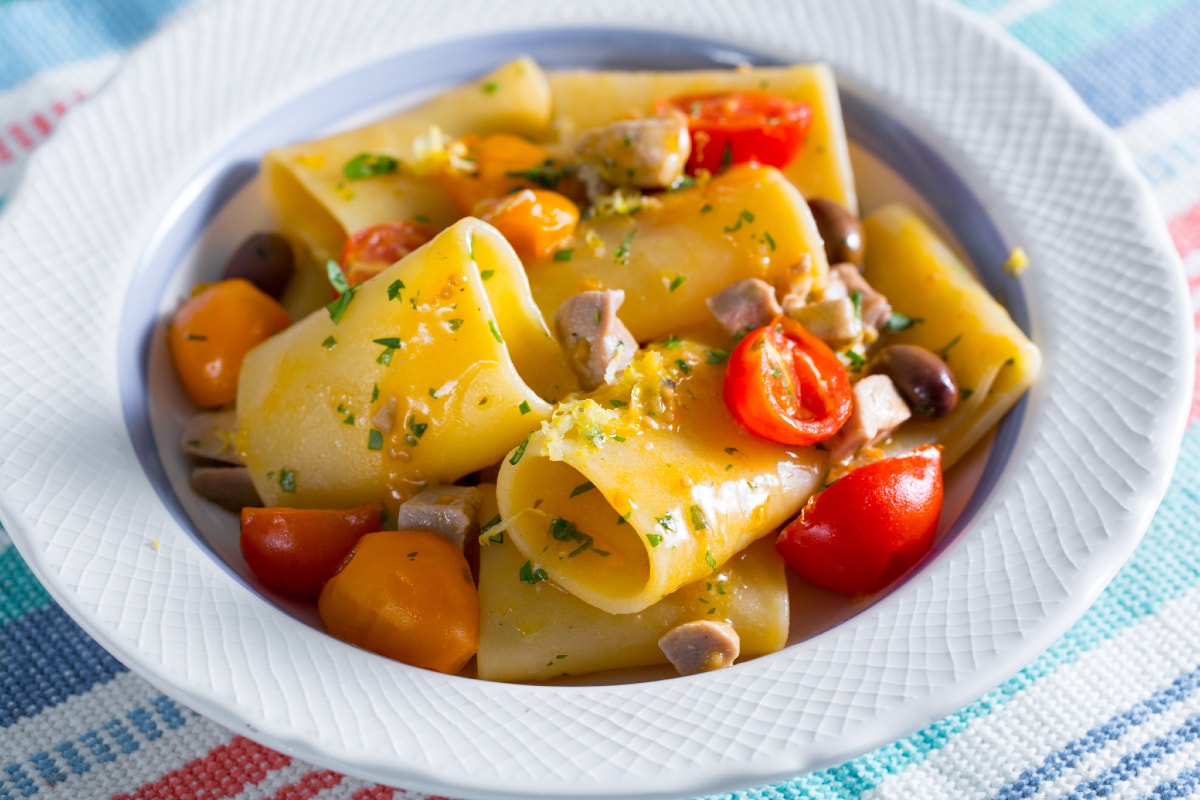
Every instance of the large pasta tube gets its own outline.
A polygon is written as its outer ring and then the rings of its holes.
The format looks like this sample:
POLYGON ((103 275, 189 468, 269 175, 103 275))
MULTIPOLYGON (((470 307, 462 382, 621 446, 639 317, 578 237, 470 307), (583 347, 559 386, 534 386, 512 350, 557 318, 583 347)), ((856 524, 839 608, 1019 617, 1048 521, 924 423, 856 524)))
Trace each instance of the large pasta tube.
POLYGON ((543 569, 550 580, 585 602, 611 613, 639 612, 686 584, 701 579, 752 542, 790 519, 820 484, 827 459, 817 448, 788 448, 751 436, 732 419, 722 399, 723 368, 698 344, 674 343, 644 349, 620 382, 584 398, 567 401, 501 465, 497 495, 505 532, 536 569, 543 569))
POLYGON ((904 451, 926 443, 940 443, 944 446, 943 463, 948 468, 980 440, 1019 399, 1037 378, 1041 364, 1040 351, 956 256, 910 208, 894 204, 874 212, 864 220, 865 237, 868 244, 864 273, 869 283, 886 295, 895 310, 917 321, 911 328, 892 335, 892 341, 920 345, 942 356, 956 377, 962 399, 951 413, 939 420, 912 419, 896 432, 889 450, 904 451))
POLYGON ((510 541, 490 542, 485 541, 480 558, 481 632, 477 659, 478 677, 490 680, 513 681, 543 680, 604 670, 665 664, 667 660, 656 642, 669 629, 692 620, 725 620, 732 624, 740 639, 740 659, 776 652, 786 644, 789 624, 789 602, 784 567, 770 539, 759 540, 701 579, 685 586, 640 613, 611 615, 523 571, 527 559, 510 541))
POLYGON ((419 159, 413 145, 435 127, 448 136, 501 131, 536 136, 544 133, 550 115, 550 96, 544 73, 531 59, 522 58, 502 66, 477 81, 448 90, 424 104, 376 123, 325 138, 277 148, 266 153, 263 163, 270 205, 285 229, 301 240, 321 264, 328 258, 337 256, 348 234, 366 226, 394 219, 427 219, 437 227, 447 225, 459 216, 437 179, 416 177, 407 166, 419 159), (394 171, 364 180, 349 180, 343 171, 348 162, 363 153, 387 155, 400 161, 394 171))
POLYGON ((429 243, 358 288, 339 320, 323 308, 255 348, 244 361, 238 393, 239 442, 259 494, 266 504, 302 507, 347 507, 413 493, 425 481, 449 482, 497 461, 552 411, 550 403, 578 387, 533 301, 519 259, 493 227, 469 217, 446 230, 429 243))
POLYGON ((832 70, 824 63, 773 68, 663 72, 572 72, 548 73, 554 117, 553 125, 569 147, 577 135, 589 128, 618 120, 650 114, 657 100, 683 95, 712 94, 743 90, 763 91, 807 103, 813 112, 805 146, 783 172, 806 197, 826 197, 857 211, 857 201, 837 86, 832 70))
POLYGON ((565 299, 587 289, 624 289, 621 319, 640 342, 700 325, 712 318, 704 300, 739 279, 761 278, 783 290, 791 280, 811 280, 813 286, 823 285, 829 270, 822 241, 805 200, 775 168, 736 167, 700 187, 668 193, 634 215, 602 217, 583 221, 566 247, 570 259, 552 258, 528 266, 529 279, 538 304, 549 317, 565 299))

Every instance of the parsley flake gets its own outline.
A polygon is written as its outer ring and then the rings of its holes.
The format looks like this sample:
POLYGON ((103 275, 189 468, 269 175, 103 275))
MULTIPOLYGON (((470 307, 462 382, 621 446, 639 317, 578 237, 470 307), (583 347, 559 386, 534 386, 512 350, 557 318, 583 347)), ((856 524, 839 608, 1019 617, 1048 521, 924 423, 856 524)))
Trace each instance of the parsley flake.
POLYGON ((519 404, 518 409, 521 415, 525 415, 531 412, 531 408, 528 402, 524 400, 519 404))
POLYGON ((396 278, 388 287, 387 291, 389 300, 402 300, 401 291, 406 287, 402 280, 396 278))
POLYGON ((494 320, 489 320, 488 323, 489 329, 494 339, 499 343, 503 343, 504 341, 497 328, 496 324, 494 320))
POLYGON ((574 248, 564 248, 556 250, 553 256, 553 260, 557 262, 564 262, 569 261, 573 258, 574 248))
POLYGON ((337 341, 335 337, 331 335, 325 338, 322 342, 322 347, 326 349, 331 349, 337 345, 337 341))
POLYGON ((531 431, 519 446, 517 446, 509 460, 510 465, 515 465, 520 461, 524 454, 529 443, 532 433, 531 431))
POLYGON ((383 446, 383 436, 382 432, 373 428, 369 430, 368 445, 368 449, 374 451, 382 450, 383 446))
POLYGON ((533 568, 531 561, 526 561, 519 570, 519 578, 521 582, 532 585, 536 584, 542 581, 548 580, 548 575, 543 568, 533 568))
POLYGON ((455 332, 459 330, 464 323, 464 319, 460 318, 452 318, 446 323, 450 331, 455 332))
POLYGON ((377 154, 364 152, 352 158, 343 165, 342 172, 347 179, 358 180, 380 176, 396 172, 399 167, 399 162, 394 158, 385 154, 377 154))
POLYGON ((572 498, 585 493, 595 488, 594 484, 590 481, 578 485, 571 490, 570 497, 572 498))
POLYGON ((663 540, 663 536, 659 534, 654 533, 650 533, 645 535, 651 547, 657 547, 663 540))
POLYGON ((675 292, 686 280, 686 276, 679 275, 672 279, 669 285, 669 292, 675 292))
POLYGON ((480 272, 480 276, 482 281, 487 281, 493 277, 495 273, 495 269, 488 269, 480 272))
POLYGON ((629 261, 629 251, 631 242, 636 232, 636 228, 628 231, 619 246, 614 250, 614 262, 625 266, 629 261))
POLYGON ((278 472, 278 482, 282 491, 290 493, 295 493, 297 486, 297 478, 295 469, 283 468, 278 472))

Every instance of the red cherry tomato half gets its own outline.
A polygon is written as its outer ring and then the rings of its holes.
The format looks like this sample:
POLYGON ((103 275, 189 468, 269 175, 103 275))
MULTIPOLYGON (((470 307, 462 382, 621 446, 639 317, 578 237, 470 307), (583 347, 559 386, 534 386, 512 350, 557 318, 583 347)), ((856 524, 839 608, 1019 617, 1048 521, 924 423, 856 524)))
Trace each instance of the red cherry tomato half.
POLYGON ((930 550, 944 501, 940 446, 926 446, 901 456, 881 460, 854 470, 809 500, 799 516, 785 527, 775 544, 786 564, 800 576, 818 586, 849 595, 862 595, 879 591, 912 566, 930 550))
POLYGON ((298 597, 315 598, 326 581, 335 573, 364 534, 381 530, 381 509, 377 506, 362 506, 345 510, 246 507, 242 510, 240 544, 243 555, 252 572, 267 588, 298 597))
POLYGON ((350 236, 345 245, 339 262, 349 285, 354 286, 364 282, 432 239, 437 232, 429 226, 415 221, 389 221, 361 229, 350 236))
POLYGON ((768 325, 748 333, 731 353, 724 380, 724 399, 733 417, 753 434, 778 443, 805 446, 827 439, 839 430, 852 413, 852 395, 849 379, 844 367, 827 345, 790 318, 780 317, 768 325))
POLYGON ((711 95, 690 95, 671 98, 659 102, 656 109, 660 114, 673 107, 687 115, 692 142, 692 149, 687 171, 693 174, 701 168, 713 173, 733 164, 751 163, 782 168, 794 159, 803 145, 811 122, 812 111, 809 105, 760 91, 742 91, 711 95))

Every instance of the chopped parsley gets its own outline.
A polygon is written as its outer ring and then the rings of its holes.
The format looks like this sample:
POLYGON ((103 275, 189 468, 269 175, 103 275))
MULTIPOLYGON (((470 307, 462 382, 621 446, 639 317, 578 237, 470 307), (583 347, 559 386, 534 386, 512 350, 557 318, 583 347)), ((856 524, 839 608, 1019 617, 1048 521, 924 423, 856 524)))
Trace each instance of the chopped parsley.
POLYGON ((368 449, 374 451, 382 450, 383 446, 383 436, 382 432, 373 428, 369 430, 368 445, 368 449))
POLYGON ((379 388, 376 382, 373 386, 370 402, 374 403, 379 397, 379 388))
POLYGON ((681 358, 674 361, 677 367, 684 376, 689 375, 691 371, 691 367, 686 360, 681 358))
POLYGON ((566 556, 572 558, 590 549, 599 555, 606 556, 608 552, 595 549, 593 537, 579 530, 577 526, 569 520, 559 517, 554 517, 549 524, 548 532, 556 541, 567 542, 579 542, 579 545, 566 556))
POLYGON ((518 409, 521 415, 525 415, 531 412, 531 408, 528 402, 524 400, 518 405, 518 409))
POLYGON ((516 465, 522 458, 529 443, 532 433, 531 431, 520 445, 519 444, 508 461, 512 465, 516 465))
MULTIPOLYGON (((480 537, 487 535, 490 530, 500 524, 502 517, 497 514, 481 526, 479 533, 480 537)), ((488 537, 489 541, 499 543, 503 543, 503 530, 488 537)))
POLYGON ((676 335, 672 334, 666 337, 662 342, 663 349, 673 349, 677 348, 681 345, 681 341, 676 335))
POLYGON ((499 343, 503 343, 504 341, 497 328, 496 324, 494 320, 489 320, 488 323, 489 329, 494 339, 499 343))
POLYGON ((629 406, 627 401, 615 398, 612 398, 608 401, 611 406, 619 408, 629 406))
POLYGON ((709 526, 707 519, 702 509, 697 505, 692 505, 689 510, 692 525, 693 529, 698 531, 707 529, 709 526))
POLYGON ((680 275, 672 279, 668 287, 670 292, 675 292, 686 280, 686 276, 680 275))
POLYGON ((402 300, 401 291, 406 287, 402 280, 396 278, 388 287, 387 291, 389 300, 402 300))
POLYGON ((290 493, 295 493, 297 486, 297 478, 295 469, 282 468, 278 474, 278 483, 282 491, 290 493))
POLYGON ((953 347, 958 344, 962 337, 961 333, 952 338, 953 339, 937 352, 937 354, 943 361, 947 361, 948 353, 953 347))
POLYGON ((590 482, 585 482, 574 487, 569 496, 572 498, 585 493, 595 488, 594 483, 590 482))
POLYGON ((399 162, 389 155, 363 152, 352 158, 343 165, 342 172, 347 179, 358 180, 380 176, 396 172, 399 167, 399 162))
POLYGON ((764 240, 768 245, 770 250, 772 251, 776 250, 776 244, 774 239, 768 230, 762 233, 764 240))
POLYGON ((187 333, 185 338, 189 341, 207 341, 208 337, 206 335, 193 333, 187 333))
POLYGON ((656 518, 656 521, 660 527, 673 532, 675 531, 675 520, 669 513, 656 518))
POLYGON ((636 233, 636 228, 632 228, 626 234, 622 241, 614 251, 614 261, 619 264, 624 265, 628 264, 629 260, 629 253, 631 241, 636 233))
POLYGON ((729 358, 729 351, 722 349, 711 349, 706 351, 706 363, 710 365, 720 365, 726 363, 729 358))
POLYGON ((659 534, 654 533, 650 533, 645 535, 651 547, 657 547, 663 540, 663 536, 659 534))
POLYGON ((569 261, 573 258, 574 248, 564 248, 556 250, 553 256, 553 260, 557 262, 565 262, 569 261))
POLYGON ((322 347, 326 349, 331 349, 337 345, 337 341, 334 336, 330 335, 325 338, 322 343, 322 347))
POLYGON ((855 316, 860 322, 862 319, 863 292, 859 290, 855 290, 850 293, 850 300, 851 300, 855 316))
POLYGON ((499 88, 498 82, 493 81, 489 81, 482 84, 481 89, 486 94, 493 94, 497 92, 499 88))
POLYGON ((488 269, 480 272, 481 280, 486 281, 493 277, 495 273, 495 269, 488 269))
POLYGON ((902 331, 907 329, 918 323, 922 322, 923 318, 912 318, 900 313, 893 312, 882 328, 883 332, 888 333, 892 333, 902 331))
POLYGON ((452 318, 446 323, 450 331, 455 332, 459 330, 462 326, 464 324, 464 320, 461 318, 452 318))
POLYGON ((543 581, 548 580, 548 575, 543 568, 533 568, 531 561, 526 561, 519 570, 519 578, 521 582, 533 585, 543 581))
POLYGON ((358 289, 349 285, 344 274, 336 261, 329 259, 326 265, 326 274, 331 286, 339 295, 336 299, 327 304, 326 308, 334 325, 339 324, 358 289))
POLYGON ((712 554, 710 550, 706 550, 705 557, 705 562, 714 572, 717 568, 717 564, 716 560, 712 554))
POLYGON ((505 173, 506 177, 522 179, 546 189, 554 190, 564 179, 573 173, 573 168, 568 165, 559 165, 552 159, 548 159, 540 165, 524 170, 512 170, 505 173))

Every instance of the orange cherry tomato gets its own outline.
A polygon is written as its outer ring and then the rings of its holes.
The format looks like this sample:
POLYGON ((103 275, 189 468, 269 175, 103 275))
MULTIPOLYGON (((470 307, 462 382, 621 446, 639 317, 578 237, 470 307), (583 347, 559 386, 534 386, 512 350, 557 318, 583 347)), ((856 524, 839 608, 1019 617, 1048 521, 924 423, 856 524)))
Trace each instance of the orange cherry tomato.
POLYGON ((714 173, 733 164, 751 163, 782 168, 792 161, 803 146, 811 121, 812 111, 809 105, 760 91, 739 91, 719 94, 679 96, 660 101, 656 106, 659 113, 675 108, 687 115, 692 147, 687 169, 692 174, 701 169, 714 173))
POLYGON ((327 581, 318 598, 318 612, 330 634, 349 643, 408 664, 451 674, 460 671, 474 654, 478 646, 480 609, 477 590, 468 564, 461 550, 439 534, 427 531, 386 531, 364 535, 340 571, 327 581))
POLYGON ((725 402, 734 418, 755 435, 782 444, 807 446, 829 438, 841 428, 852 412, 852 393, 849 379, 844 367, 830 348, 789 317, 780 317, 768 325, 750 332, 739 343, 729 358, 723 386, 725 402))
POLYGON ((254 346, 290 324, 290 317, 278 302, 245 279, 233 278, 204 287, 182 304, 173 317, 168 334, 168 344, 177 373, 186 392, 197 405, 212 408, 235 400, 239 374, 244 357, 254 346))
POLYGON ((546 149, 518 136, 501 132, 484 136, 468 135, 459 141, 466 146, 467 158, 475 164, 474 175, 451 171, 443 173, 442 183, 459 212, 464 215, 470 214, 477 204, 485 199, 503 196, 516 189, 535 187, 535 182, 509 173, 535 170, 544 166, 550 156, 546 149))
POLYGON ((240 547, 247 564, 258 579, 268 588, 297 597, 316 598, 325 582, 334 574, 362 536, 381 529, 381 507, 367 505, 346 510, 281 508, 244 508, 241 513, 240 547))
POLYGON ((564 195, 546 189, 524 189, 511 194, 482 201, 474 210, 474 215, 495 226, 514 248, 522 261, 527 262, 549 257, 558 249, 569 241, 577 226, 580 216, 578 206, 564 195))
POLYGON ((426 243, 436 235, 436 231, 430 226, 414 221, 389 221, 358 230, 349 237, 343 249, 339 263, 350 287, 359 285, 426 243))
POLYGON ((881 590, 923 557, 930 549, 940 518, 944 495, 940 446, 925 446, 904 455, 879 461, 855 469, 809 500, 799 516, 785 527, 775 544, 789 568, 815 585, 849 595, 869 594, 881 590))

